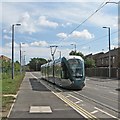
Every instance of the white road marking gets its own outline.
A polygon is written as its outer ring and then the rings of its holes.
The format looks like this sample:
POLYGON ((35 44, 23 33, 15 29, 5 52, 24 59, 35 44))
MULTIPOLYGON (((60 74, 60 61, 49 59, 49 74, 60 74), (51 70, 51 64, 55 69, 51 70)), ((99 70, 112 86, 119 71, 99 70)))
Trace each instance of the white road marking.
POLYGON ((113 118, 118 118, 110 114, 109 113, 102 110, 96 107, 93 107, 96 109, 103 113, 104 113, 109 116, 113 118))
POLYGON ((34 78, 39 79, 31 73, 30 73, 34 78))
POLYGON ((78 101, 74 103, 76 103, 77 104, 82 102, 80 101, 78 101))
POLYGON ((118 93, 112 92, 108 92, 110 93, 118 95, 118 93))
POLYGON ((67 95, 70 96, 79 101, 81 102, 84 101, 70 94, 67 95))
POLYGON ((94 111, 90 113, 93 114, 94 114, 98 112, 98 110, 94 110, 94 111))

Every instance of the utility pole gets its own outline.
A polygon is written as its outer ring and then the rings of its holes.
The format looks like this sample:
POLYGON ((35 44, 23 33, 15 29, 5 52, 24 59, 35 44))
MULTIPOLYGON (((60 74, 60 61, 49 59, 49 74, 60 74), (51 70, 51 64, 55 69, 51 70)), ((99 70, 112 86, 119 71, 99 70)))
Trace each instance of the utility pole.
POLYGON ((59 52, 59 58, 61 58, 61 51, 57 51, 59 52))
MULTIPOLYGON (((54 77, 54 55, 58 46, 54 45, 52 46, 50 46, 52 59, 53 59, 53 79, 54 77), (52 49, 53 47, 54 49, 55 50, 52 49)), ((54 83, 55 85, 55 81, 54 79, 54 83)))

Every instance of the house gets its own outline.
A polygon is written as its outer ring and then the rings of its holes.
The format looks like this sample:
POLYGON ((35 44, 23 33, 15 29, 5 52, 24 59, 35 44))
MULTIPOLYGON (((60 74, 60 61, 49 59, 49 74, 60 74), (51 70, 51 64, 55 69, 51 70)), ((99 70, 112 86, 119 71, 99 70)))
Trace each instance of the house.
MULTIPOLYGON (((84 56, 87 58, 91 58, 95 60, 95 63, 96 67, 108 67, 109 65, 109 52, 104 53, 102 52, 98 53, 93 55, 91 54, 84 56)), ((114 48, 116 49, 112 49, 110 52, 111 60, 111 67, 117 67, 115 68, 119 67, 120 69, 120 62, 119 64, 120 58, 120 48, 114 48)))
POLYGON ((6 56, 2 55, 0 56, 0 60, 5 60, 7 62, 12 60, 6 56))

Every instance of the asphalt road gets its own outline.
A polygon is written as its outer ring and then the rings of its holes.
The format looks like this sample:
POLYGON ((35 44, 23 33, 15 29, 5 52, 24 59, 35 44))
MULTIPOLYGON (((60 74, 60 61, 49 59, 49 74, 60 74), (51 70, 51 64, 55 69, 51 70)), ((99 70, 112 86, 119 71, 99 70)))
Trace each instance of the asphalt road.
POLYGON ((118 87, 118 80, 103 79, 93 78, 86 78, 86 85, 83 89, 82 91, 71 91, 65 90, 40 79, 41 75, 40 72, 31 72, 33 73, 28 72, 25 77, 21 85, 15 104, 14 104, 9 116, 10 119, 27 118, 37 118, 41 119, 46 118, 57 118, 80 119, 78 118, 85 119, 91 118, 94 120, 94 118, 101 118, 116 119, 119 117, 118 110, 119 102, 118 96, 119 92, 117 91, 118 87))

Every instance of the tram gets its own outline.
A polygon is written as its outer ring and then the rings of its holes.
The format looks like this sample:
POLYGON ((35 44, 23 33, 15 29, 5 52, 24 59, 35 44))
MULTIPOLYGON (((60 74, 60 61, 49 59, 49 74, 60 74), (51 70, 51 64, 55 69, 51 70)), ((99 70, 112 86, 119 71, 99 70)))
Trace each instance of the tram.
POLYGON ((82 89, 85 85, 85 75, 84 60, 83 61, 82 57, 78 56, 70 56, 68 57, 62 57, 53 61, 47 63, 41 66, 41 68, 42 78, 54 84, 63 88, 70 89, 82 89))

